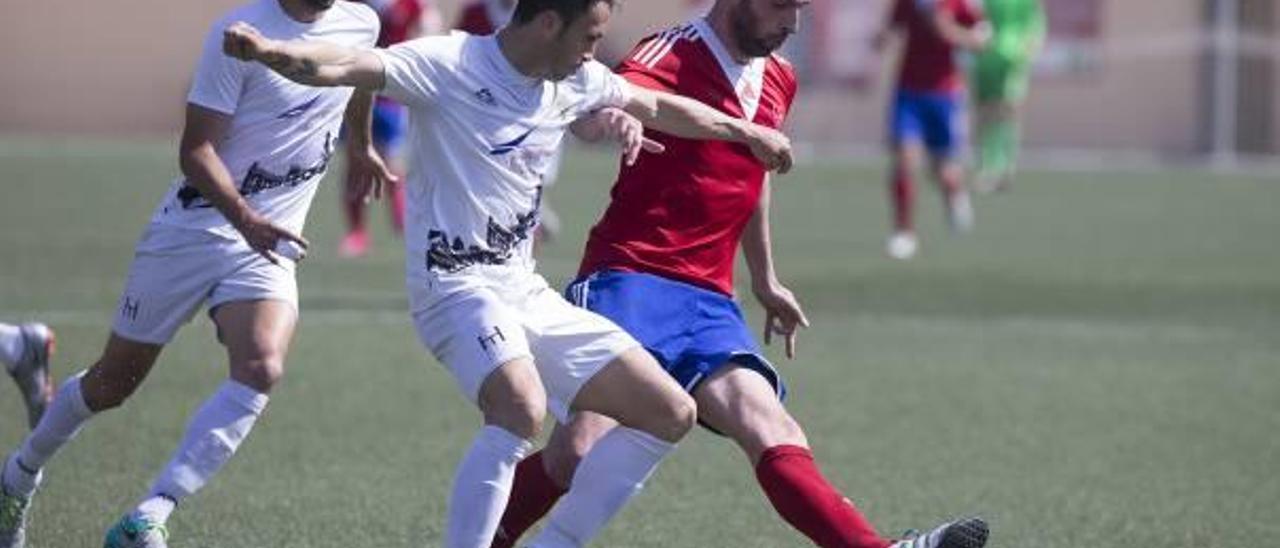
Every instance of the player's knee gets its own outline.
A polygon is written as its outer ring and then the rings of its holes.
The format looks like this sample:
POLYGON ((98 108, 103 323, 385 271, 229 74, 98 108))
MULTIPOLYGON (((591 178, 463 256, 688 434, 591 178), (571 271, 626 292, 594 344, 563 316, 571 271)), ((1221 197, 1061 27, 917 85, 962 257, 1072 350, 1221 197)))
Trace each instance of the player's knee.
POLYGON ((650 433, 659 438, 671 442, 678 441, 692 429, 696 423, 697 413, 695 400, 685 392, 678 392, 665 399, 653 430, 650 433))
POLYGON ((265 394, 270 392, 280 381, 284 375, 284 358, 271 356, 248 359, 232 364, 232 379, 257 391, 265 394))
POLYGON ((525 439, 533 439, 539 436, 542 430, 546 411, 545 397, 538 394, 528 394, 516 397, 512 400, 484 411, 486 422, 503 428, 516 435, 525 439))

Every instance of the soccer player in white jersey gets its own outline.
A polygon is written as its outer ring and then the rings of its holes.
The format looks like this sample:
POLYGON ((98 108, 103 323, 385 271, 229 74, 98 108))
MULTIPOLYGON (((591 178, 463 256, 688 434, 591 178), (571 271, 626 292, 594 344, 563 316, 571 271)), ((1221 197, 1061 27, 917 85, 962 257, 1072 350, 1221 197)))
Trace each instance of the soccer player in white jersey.
POLYGON ((31 322, 18 325, 0 323, 0 361, 21 392, 28 414, 28 420, 31 427, 36 425, 52 397, 52 386, 49 369, 49 361, 53 353, 56 339, 53 331, 42 323, 31 322))
MULTIPOLYGON (((330 161, 345 108, 350 127, 368 128, 372 96, 348 88, 318 89, 293 83, 262 67, 226 57, 221 50, 223 30, 232 21, 251 21, 267 35, 281 39, 303 38, 352 47, 371 47, 378 33, 377 15, 362 4, 329 0, 254 0, 215 23, 205 42, 189 95, 179 157, 184 176, 176 180, 154 213, 139 242, 107 344, 96 364, 63 382, 42 420, 4 464, 0 494, 0 548, 24 546, 26 513, 46 462, 96 414, 121 405, 146 377, 165 343, 205 304, 229 357, 229 376, 191 418, 181 443, 140 502, 107 532, 105 547, 165 547, 167 517, 183 499, 197 492, 229 460, 267 405, 269 392, 280 378, 297 317, 295 263, 307 245, 300 233, 317 186, 330 161)), ((355 159, 368 173, 390 178, 380 158, 367 146, 368 154, 355 159)))
POLYGON ((633 86, 592 58, 613 10, 612 0, 520 0, 509 24, 492 37, 463 34, 424 38, 373 51, 311 42, 269 40, 247 25, 231 27, 224 47, 235 57, 257 60, 300 82, 323 86, 350 85, 387 94, 409 107, 414 162, 408 185, 407 282, 413 319, 423 343, 454 376, 462 392, 479 407, 485 422, 456 472, 449 505, 445 544, 448 548, 488 548, 503 511, 516 464, 527 454, 548 410, 561 422, 573 411, 592 410, 618 420, 622 426, 606 435, 583 460, 568 494, 531 547, 583 546, 631 498, 695 421, 695 403, 628 334, 602 317, 569 304, 534 271, 529 244, 537 219, 541 180, 567 128, 580 118, 605 124, 622 119, 616 110, 594 115, 598 108, 619 107, 648 125, 688 138, 738 141, 769 169, 788 169, 791 162, 790 142, 778 131, 732 118, 692 100, 633 86))

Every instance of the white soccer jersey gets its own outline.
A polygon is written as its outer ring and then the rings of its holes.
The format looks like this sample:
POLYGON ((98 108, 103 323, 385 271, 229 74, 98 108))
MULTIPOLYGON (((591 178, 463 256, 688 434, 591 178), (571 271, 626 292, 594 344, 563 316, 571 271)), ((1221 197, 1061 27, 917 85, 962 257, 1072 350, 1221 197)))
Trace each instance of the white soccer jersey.
MULTIPOLYGON (((353 88, 315 88, 291 82, 260 64, 241 61, 225 55, 222 50, 224 28, 237 21, 249 22, 268 38, 283 40, 322 40, 351 47, 372 48, 379 33, 379 17, 368 7, 356 2, 338 1, 315 22, 305 24, 288 17, 277 0, 259 0, 234 10, 214 24, 205 41, 187 102, 232 116, 226 136, 215 147, 240 192, 255 211, 290 231, 301 232, 315 191, 333 155, 346 104, 353 88)), ((232 226, 184 177, 177 179, 153 215, 152 222, 211 231, 230 238, 240 238, 232 226)))
MULTIPOLYGON (((568 78, 558 82, 530 78, 519 73, 502 54, 495 36, 475 36, 456 32, 450 35, 421 38, 378 51, 384 63, 386 80, 384 93, 408 106, 410 114, 410 146, 412 162, 407 191, 407 265, 412 297, 427 284, 427 273, 456 273, 470 266, 514 264, 532 268, 531 237, 538 221, 538 206, 544 180, 569 124, 584 114, 606 106, 624 106, 630 99, 628 84, 599 62, 588 62, 568 78)), ((415 306, 426 304, 414 297, 415 306)))

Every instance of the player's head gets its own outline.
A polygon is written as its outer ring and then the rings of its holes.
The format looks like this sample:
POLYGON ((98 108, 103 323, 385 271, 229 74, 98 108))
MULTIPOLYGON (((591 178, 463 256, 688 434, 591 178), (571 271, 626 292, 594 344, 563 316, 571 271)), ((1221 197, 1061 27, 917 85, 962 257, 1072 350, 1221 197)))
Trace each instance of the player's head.
POLYGON ((336 0, 303 0, 306 5, 314 9, 322 11, 328 9, 333 6, 336 0))
POLYGON ((512 26, 531 26, 542 42, 546 44, 546 54, 549 64, 549 79, 560 80, 574 73, 583 63, 592 59, 599 44, 603 38, 616 0, 519 0, 512 17, 512 26))
POLYGON ((732 33, 732 39, 740 52, 751 57, 762 57, 770 54, 781 46, 789 36, 799 29, 799 10, 809 4, 812 0, 719 0, 717 7, 726 9, 732 33))

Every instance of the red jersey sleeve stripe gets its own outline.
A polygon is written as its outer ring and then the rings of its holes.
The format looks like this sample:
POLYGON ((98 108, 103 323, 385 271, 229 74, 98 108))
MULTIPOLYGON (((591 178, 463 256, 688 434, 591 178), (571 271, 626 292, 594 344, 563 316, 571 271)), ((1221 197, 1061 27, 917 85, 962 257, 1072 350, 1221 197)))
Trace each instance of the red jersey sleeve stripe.
POLYGON ((649 68, 654 68, 674 47, 681 39, 691 39, 697 36, 697 31, 692 25, 688 25, 679 29, 666 41, 662 49, 658 50, 647 62, 641 62, 649 68))

